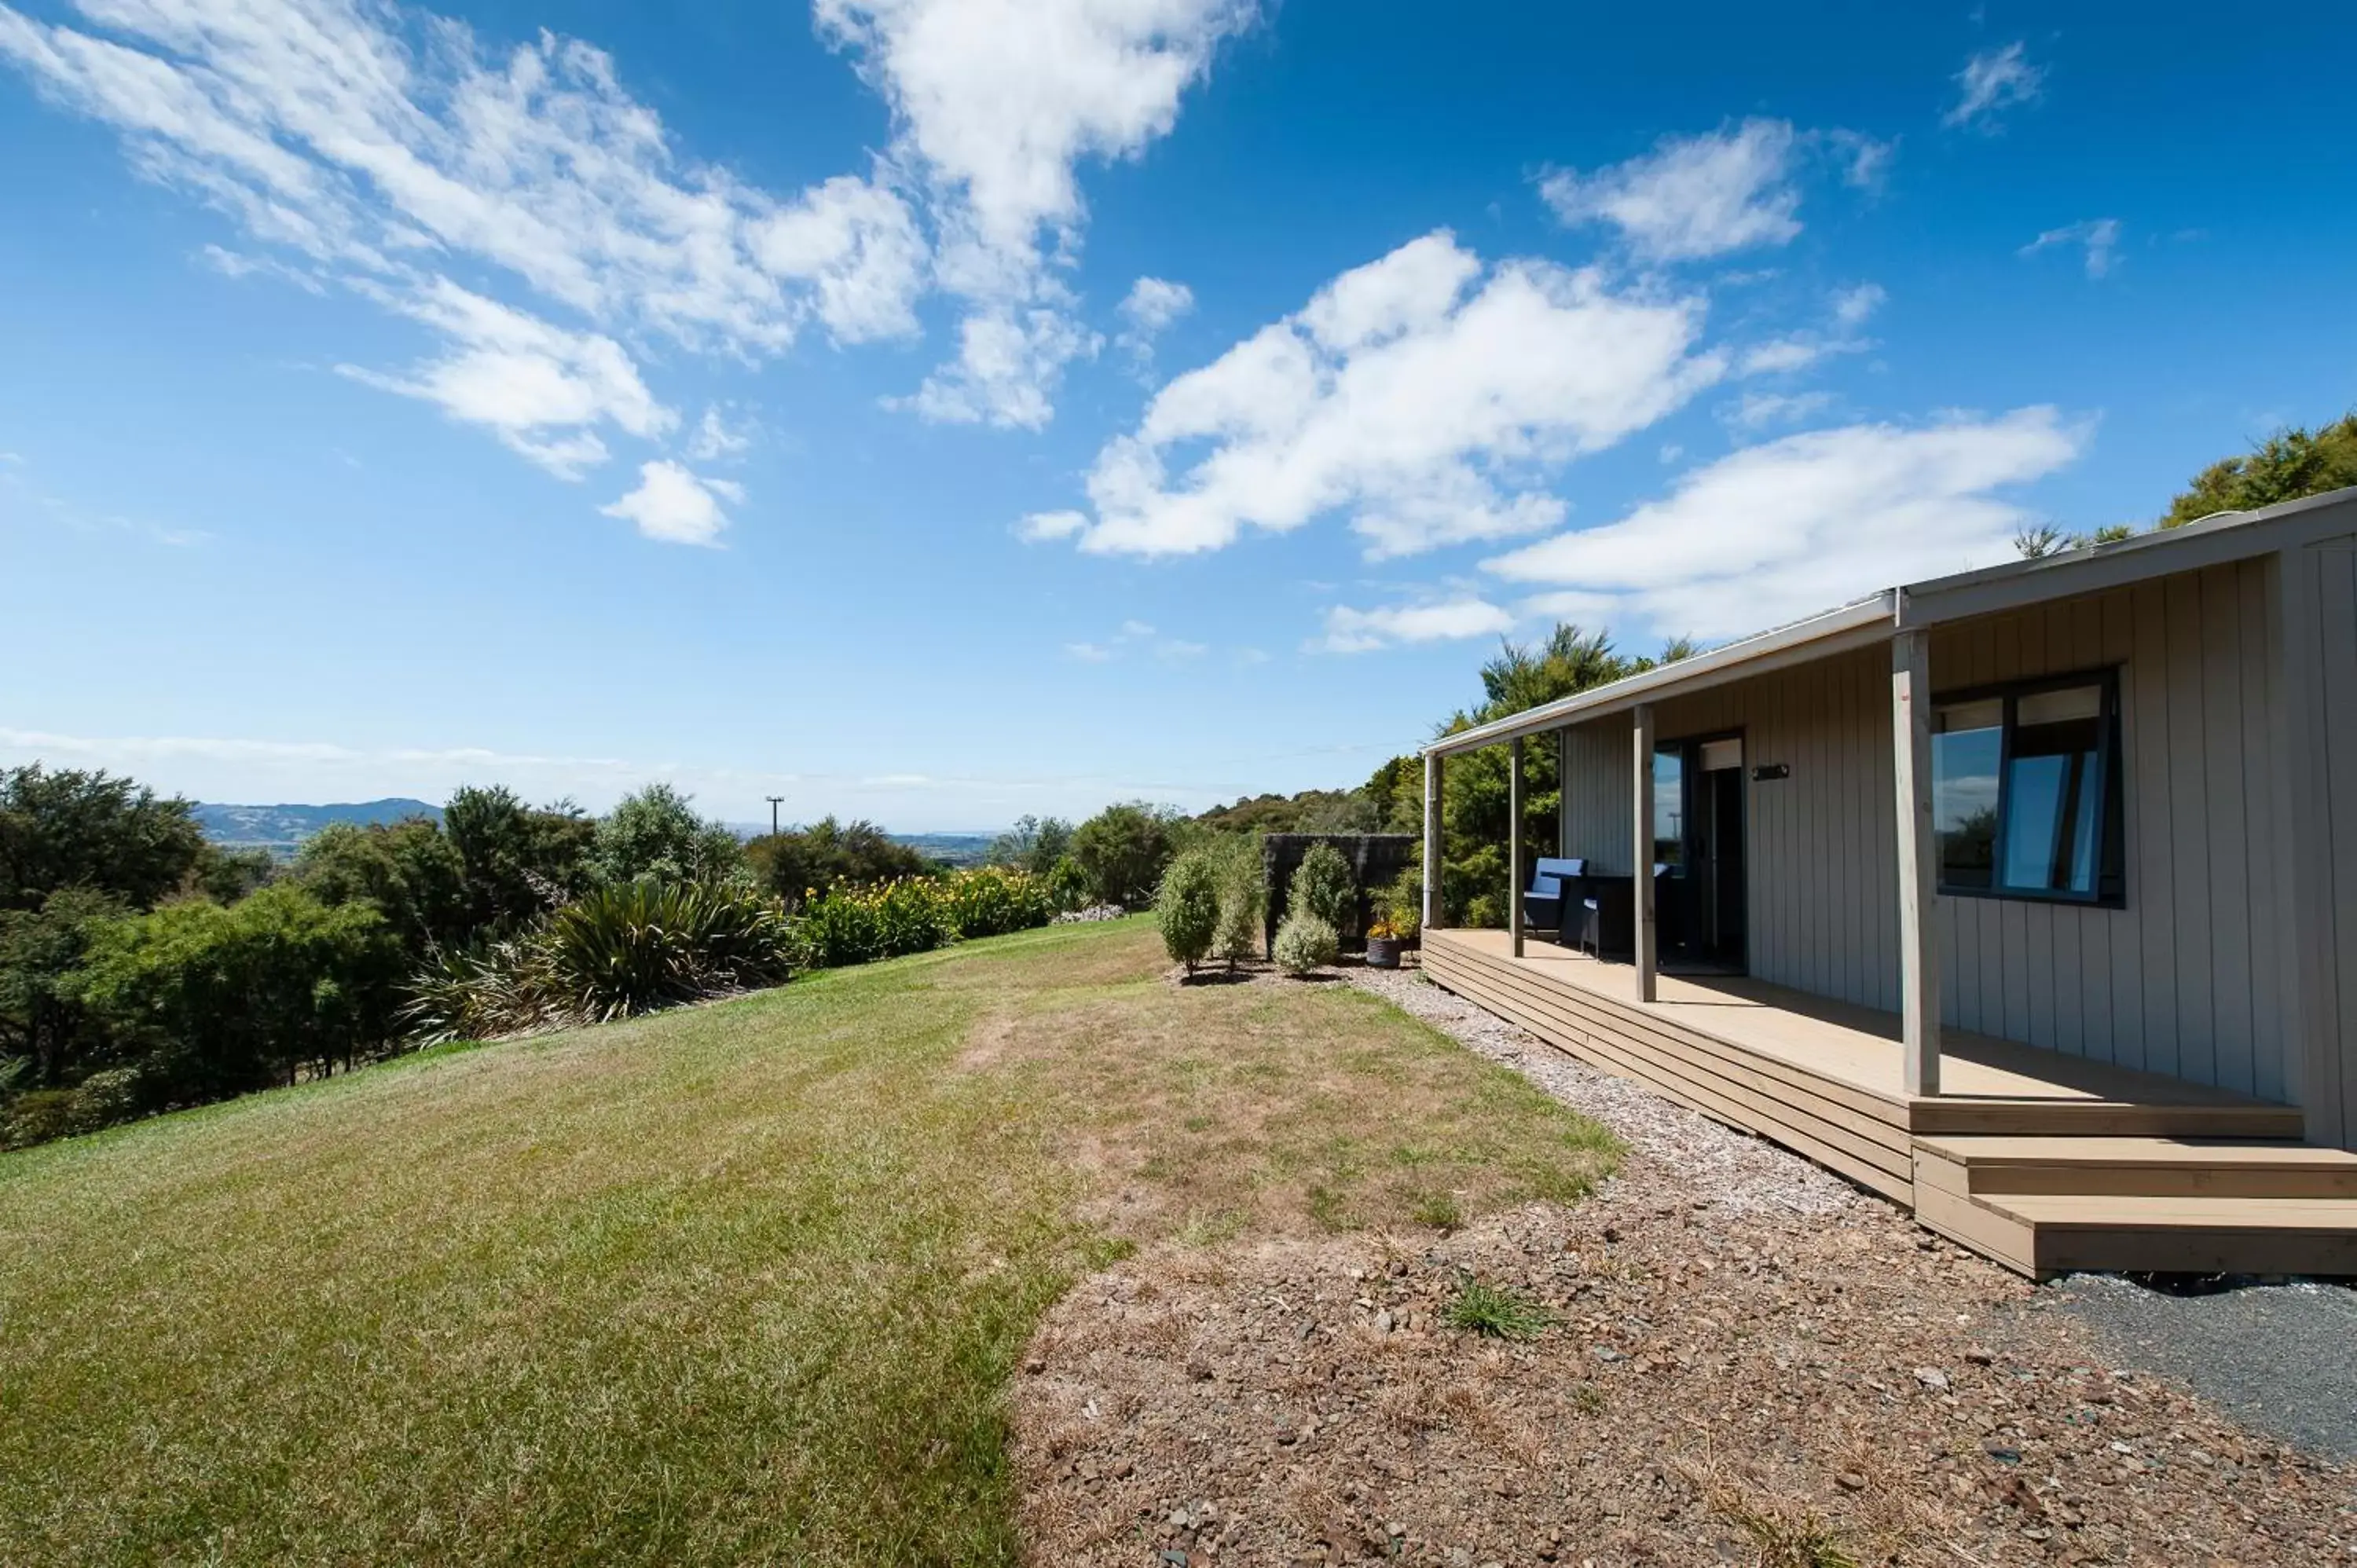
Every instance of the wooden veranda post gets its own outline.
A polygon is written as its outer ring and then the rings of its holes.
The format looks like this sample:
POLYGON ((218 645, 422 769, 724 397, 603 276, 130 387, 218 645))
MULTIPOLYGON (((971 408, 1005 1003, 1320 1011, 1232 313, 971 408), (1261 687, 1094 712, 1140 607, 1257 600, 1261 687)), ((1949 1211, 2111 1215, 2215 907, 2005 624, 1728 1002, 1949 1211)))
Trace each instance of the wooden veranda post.
POLYGON ((1524 795, 1524 740, 1517 736, 1511 744, 1509 805, 1509 884, 1507 894, 1509 908, 1509 929, 1512 957, 1521 958, 1524 953, 1524 912, 1522 896, 1523 852, 1523 806, 1524 795))
POLYGON ((1424 814, 1423 926, 1428 929, 1440 929, 1442 922, 1441 890, 1443 757, 1437 753, 1428 753, 1425 758, 1424 814))
POLYGON ((1631 827, 1633 941, 1638 999, 1645 1004, 1658 1000, 1656 886, 1652 871, 1654 861, 1654 710, 1651 703, 1639 703, 1634 710, 1632 731, 1633 808, 1631 827))
POLYGON ((1901 631, 1892 645, 1892 688, 1904 1090, 1909 1095, 1934 1096, 1940 1093, 1941 991, 1934 906, 1937 865, 1932 800, 1932 720, 1928 637, 1923 631, 1901 631))

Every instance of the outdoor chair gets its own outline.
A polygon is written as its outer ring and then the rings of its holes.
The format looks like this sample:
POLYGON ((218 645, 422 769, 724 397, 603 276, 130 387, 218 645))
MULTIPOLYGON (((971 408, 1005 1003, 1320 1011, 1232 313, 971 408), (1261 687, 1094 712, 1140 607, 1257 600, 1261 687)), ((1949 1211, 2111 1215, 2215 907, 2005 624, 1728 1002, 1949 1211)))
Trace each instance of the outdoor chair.
POLYGON ((1585 859, 1543 857, 1535 861, 1531 886, 1523 893, 1523 929, 1552 930, 1561 935, 1564 927, 1566 882, 1584 875, 1585 859))

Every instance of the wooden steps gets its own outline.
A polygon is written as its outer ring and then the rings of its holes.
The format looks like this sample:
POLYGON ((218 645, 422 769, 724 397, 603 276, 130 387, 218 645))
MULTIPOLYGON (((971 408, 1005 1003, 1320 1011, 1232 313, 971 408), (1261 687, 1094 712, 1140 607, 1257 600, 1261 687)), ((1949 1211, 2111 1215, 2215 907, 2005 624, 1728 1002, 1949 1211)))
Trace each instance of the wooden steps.
POLYGON ((2007 1136, 1917 1141, 1915 1205, 1920 1221, 2026 1274, 2042 1276, 2069 1270, 2278 1274, 2357 1274, 2357 1155, 2289 1142, 2007 1136))
POLYGON ((2298 1109, 1970 1036, 1960 1042, 1954 1093, 1909 1098, 1895 1084, 1896 1047, 1841 1012, 1758 984, 1701 992, 1692 983, 1659 1003, 1640 1003, 1614 968, 1553 955, 1516 961, 1496 933, 1427 932, 1422 961, 1429 977, 1596 1068, 1639 1081, 1679 1103, 1792 1149, 1914 1210, 1921 1223, 2033 1277, 2072 1270, 2357 1275, 2357 1155, 2303 1144, 2298 1109))
POLYGON ((1968 1167, 1970 1191, 1976 1195, 2113 1195, 2162 1197, 2357 1198, 2357 1154, 2291 1142, 2094 1136, 1984 1136, 1917 1140, 1917 1148, 1968 1167))

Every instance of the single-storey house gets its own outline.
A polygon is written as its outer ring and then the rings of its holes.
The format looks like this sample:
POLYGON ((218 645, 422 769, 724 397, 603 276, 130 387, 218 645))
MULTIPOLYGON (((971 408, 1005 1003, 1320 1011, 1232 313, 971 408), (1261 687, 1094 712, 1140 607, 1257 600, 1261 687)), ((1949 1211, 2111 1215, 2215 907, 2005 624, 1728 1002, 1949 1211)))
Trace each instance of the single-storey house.
POLYGON ((2030 1274, 2076 1268, 2357 1274, 2357 489, 1906 586, 1437 741, 1426 748, 1426 972, 1572 1054, 1800 1152, 1912 1208, 1924 1225, 2030 1274), (1507 930, 1446 929, 1437 888, 1448 758, 1494 744, 1512 746, 1518 791, 1527 746, 1557 747, 1564 804, 1553 854, 1517 843, 1507 930))

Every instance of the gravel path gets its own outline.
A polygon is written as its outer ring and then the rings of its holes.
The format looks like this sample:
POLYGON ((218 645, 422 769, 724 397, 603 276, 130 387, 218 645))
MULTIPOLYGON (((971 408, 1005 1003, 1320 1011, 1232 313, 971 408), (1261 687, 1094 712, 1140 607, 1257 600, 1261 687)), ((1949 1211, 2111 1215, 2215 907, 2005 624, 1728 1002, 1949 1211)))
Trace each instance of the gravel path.
POLYGON ((2357 1292, 2333 1284, 2250 1285, 2207 1295, 2171 1295, 2146 1289, 2118 1277, 2082 1274, 2050 1287, 2068 1312, 2092 1326, 2098 1340, 2117 1361, 2180 1380, 2247 1424, 2316 1453, 2342 1460, 2357 1459, 2357 1292))
POLYGON ((1694 1197, 1708 1200, 1731 1214, 1773 1211, 1819 1215, 1837 1213, 1873 1201, 1846 1182, 1788 1150, 1692 1112, 1630 1080, 1589 1068, 1514 1026, 1406 971, 1383 971, 1349 965, 1340 971, 1351 983, 1382 997, 1484 1056, 1523 1073, 1556 1099, 1609 1126, 1638 1155, 1673 1169, 1694 1197))

